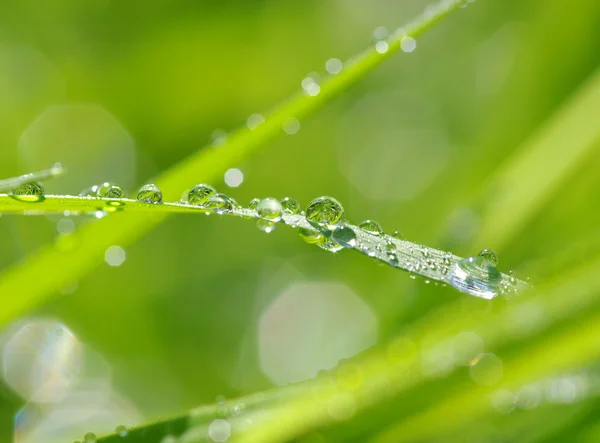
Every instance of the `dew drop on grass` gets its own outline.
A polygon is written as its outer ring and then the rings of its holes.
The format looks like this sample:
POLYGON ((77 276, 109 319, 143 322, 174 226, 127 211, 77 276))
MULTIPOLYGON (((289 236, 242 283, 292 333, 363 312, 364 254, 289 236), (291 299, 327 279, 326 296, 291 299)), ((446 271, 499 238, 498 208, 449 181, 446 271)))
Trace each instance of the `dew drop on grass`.
POLYGON ((96 193, 98 197, 105 198, 120 198, 124 197, 124 192, 121 187, 113 183, 105 182, 97 187, 96 193))
POLYGON ((194 205, 203 206, 212 195, 216 194, 216 190, 212 186, 205 184, 197 184, 189 191, 188 195, 187 200, 189 204, 194 205))
POLYGON ((221 193, 216 193, 209 197, 204 206, 208 209, 215 213, 220 214, 231 212, 236 204, 234 203, 236 202, 226 195, 221 193))
POLYGON ((377 236, 384 234, 381 225, 377 222, 373 220, 366 220, 359 224, 358 227, 362 229, 364 231, 368 233, 377 236))
POLYGON ((45 200, 44 187, 40 182, 29 182, 21 185, 11 190, 9 196, 14 199, 19 201, 33 203, 41 202, 45 200))
POLYGON ((491 299, 497 296, 500 289, 502 278, 501 274, 497 269, 494 263, 482 256, 478 255, 463 259, 454 264, 450 272, 450 284, 457 289, 468 294, 487 299, 491 299))
POLYGON ((259 198, 254 198, 249 202, 248 207, 251 210, 256 210, 258 205, 261 201, 261 199, 259 198))
POLYGON ((128 430, 126 426, 122 425, 119 425, 115 428, 115 432, 118 436, 122 437, 126 437, 128 434, 128 430))
POLYGON ((342 226, 332 232, 331 238, 337 243, 344 247, 349 249, 354 248, 357 244, 357 239, 356 234, 353 229, 347 226, 342 226))
POLYGON ((344 246, 329 238, 322 236, 316 244, 321 248, 328 251, 333 252, 337 252, 345 248, 344 247, 344 246))
POLYGON ((324 236, 317 231, 305 228, 301 228, 298 230, 298 234, 306 243, 313 244, 318 243, 321 239, 324 236))
POLYGON ((96 435, 92 432, 89 432, 84 435, 84 443, 96 443, 97 439, 96 435))
POLYGON ((273 222, 277 222, 281 220, 282 210, 283 212, 282 204, 277 200, 273 198, 266 198, 261 200, 256 209, 259 216, 263 219, 273 222))
POLYGON ((144 203, 157 204, 162 203, 162 193, 156 185, 152 184, 146 184, 140 188, 138 192, 136 197, 137 201, 144 203))
POLYGON ((396 239, 403 239, 404 237, 399 231, 395 231, 392 233, 392 237, 396 239))
POLYGON ((277 223, 273 221, 271 221, 264 219, 258 219, 256 223, 257 228, 262 231, 266 233, 269 233, 275 230, 277 223))
POLYGON ((332 197, 326 196, 322 196, 311 201, 307 207, 306 212, 306 218, 309 223, 318 229, 323 230, 334 230, 342 222, 344 215, 344 210, 340 202, 332 197))
POLYGON ((288 215, 294 215, 299 213, 301 208, 299 203, 294 199, 289 197, 285 197, 285 198, 281 200, 281 203, 283 214, 288 215))
POLYGON ((487 249, 483 249, 483 250, 479 252, 478 256, 486 260, 487 260, 495 266, 497 266, 498 262, 497 254, 492 250, 487 249))

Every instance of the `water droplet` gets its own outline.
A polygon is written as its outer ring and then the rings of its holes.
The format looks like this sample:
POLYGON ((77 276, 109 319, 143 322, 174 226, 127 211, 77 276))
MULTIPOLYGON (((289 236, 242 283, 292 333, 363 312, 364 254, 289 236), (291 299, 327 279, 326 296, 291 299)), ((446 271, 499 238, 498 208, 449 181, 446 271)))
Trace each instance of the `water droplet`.
POLYGON ((409 53, 414 51, 416 48, 416 41, 413 37, 406 36, 402 38, 400 45, 402 51, 409 53))
POLYGON ((390 264, 394 266, 398 266, 399 262, 398 257, 395 253, 388 253, 387 258, 390 264))
POLYGON ((303 90, 310 96, 315 96, 319 94, 320 92, 320 87, 316 80, 309 76, 305 78, 304 78, 301 83, 303 90))
POLYGON ((478 256, 488 261, 495 266, 497 266, 498 262, 497 254, 492 250, 487 249, 483 249, 483 250, 479 252, 478 256))
POLYGON ((270 233, 270 232, 274 231, 277 225, 277 222, 264 219, 258 219, 256 223, 257 228, 262 231, 266 233, 270 233))
POLYGON ((96 193, 98 197, 107 198, 124 198, 124 192, 121 187, 115 184, 109 182, 105 182, 97 187, 96 193))
POLYGON ((321 248, 328 251, 333 252, 337 252, 343 249, 345 247, 330 238, 328 238, 323 236, 316 244, 321 248))
POLYGON ((389 34, 387 28, 383 26, 378 26, 373 32, 373 37, 377 40, 381 40, 387 38, 389 34))
POLYGON ((84 443, 96 443, 97 438, 95 434, 91 432, 89 432, 84 435, 84 443))
POLYGON ((310 229, 304 228, 300 228, 298 231, 299 236, 306 242, 310 244, 314 244, 319 242, 323 236, 317 231, 310 229))
POLYGON ((41 202, 45 200, 44 190, 44 186, 39 182, 32 182, 23 184, 11 190, 9 196, 14 199, 19 201, 32 203, 41 202))
POLYGON ((388 241, 386 244, 386 251, 390 253, 393 253, 397 251, 397 247, 395 243, 391 241, 388 241))
POLYGON ((136 197, 137 201, 144 203, 157 204, 162 203, 162 193, 156 185, 152 184, 146 184, 140 188, 138 192, 136 197))
POLYGON ((294 118, 289 118, 283 123, 282 127, 284 131, 285 132, 289 135, 293 135, 297 133, 301 127, 300 122, 298 119, 294 118))
POLYGON ((259 198, 254 198, 249 202, 248 207, 248 208, 252 210, 256 210, 259 203, 260 203, 261 199, 259 198))
POLYGON ((395 231, 392 233, 392 237, 398 239, 404 239, 404 237, 399 231, 395 231))
POLYGON ((450 284, 457 289, 468 294, 487 299, 491 299, 497 296, 499 291, 502 276, 492 262, 480 256, 473 256, 461 260, 452 267, 450 275, 450 284))
POLYGON ((115 433, 121 437, 126 437, 128 433, 126 426, 122 425, 118 425, 115 429, 115 433))
POLYGON ((79 194, 79 196, 84 197, 97 197, 98 195, 98 190, 99 186, 95 185, 82 190, 79 194))
POLYGON ((216 190, 212 186, 205 184, 197 184, 189 191, 188 195, 187 200, 189 204, 194 205, 203 206, 212 195, 216 194, 216 190))
POLYGON ((289 197, 285 197, 285 198, 281 200, 282 209, 284 214, 287 215, 294 215, 299 213, 301 208, 299 203, 294 199, 289 197))
POLYGON ((364 231, 370 234, 377 236, 381 235, 383 232, 381 225, 377 222, 373 220, 366 220, 359 224, 358 227, 362 229, 364 231))
POLYGON ((204 207, 218 214, 228 213, 232 211, 235 205, 234 201, 225 194, 217 193, 212 195, 211 195, 204 205, 204 207))
POLYGON ((383 54, 387 52, 389 48, 389 47, 388 43, 384 40, 383 40, 376 42, 375 48, 378 53, 383 54))
POLYGON ((336 242, 342 246, 346 248, 354 248, 357 243, 357 239, 356 234, 353 229, 347 226, 341 226, 333 232, 331 238, 336 242))
POLYGON ((337 74, 342 71, 343 66, 342 61, 336 58, 332 58, 328 60, 327 61, 325 66, 328 73, 333 75, 337 74))
POLYGON ((344 210, 341 204, 333 197, 323 196, 312 200, 307 207, 306 212, 307 221, 312 225, 319 229, 334 230, 343 219, 344 214, 344 210))
POLYGON ((261 124, 264 123, 265 119, 261 114, 253 114, 248 117, 247 121, 247 125, 250 130, 253 130, 261 124))
POLYGON ((238 168, 230 168, 225 172, 224 177, 224 181, 227 186, 234 188, 240 186, 244 180, 244 176, 242 171, 238 168))
POLYGON ((266 198, 261 200, 256 209, 259 216, 263 219, 275 222, 281 221, 282 209, 282 204, 277 200, 273 198, 266 198))

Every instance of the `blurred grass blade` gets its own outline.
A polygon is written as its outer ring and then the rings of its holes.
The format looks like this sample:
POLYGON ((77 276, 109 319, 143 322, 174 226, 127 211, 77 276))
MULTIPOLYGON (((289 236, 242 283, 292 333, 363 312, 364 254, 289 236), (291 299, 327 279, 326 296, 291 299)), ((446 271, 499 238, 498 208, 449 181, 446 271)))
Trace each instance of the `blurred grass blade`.
POLYGON ((582 164, 585 160, 600 149, 600 124, 590 124, 590 116, 597 115, 600 104, 600 71, 596 71, 587 81, 561 109, 508 161, 498 170, 485 187, 481 200, 481 223, 479 232, 474 240, 474 244, 482 244, 501 249, 551 198, 553 194, 582 164))
MULTIPOLYGON (((327 100, 357 81, 401 48, 401 43, 406 36, 417 37, 447 15, 467 4, 469 0, 444 0, 436 6, 427 8, 425 13, 398 32, 394 33, 387 39, 387 51, 379 51, 372 47, 347 62, 341 72, 325 79, 320 85, 320 92, 313 96, 302 91, 266 117, 264 122, 252 130, 243 128, 228 136, 225 143, 217 148, 208 147, 191 156, 157 178, 155 182, 162 190, 167 200, 177 200, 185 189, 196 183, 215 181, 231 165, 251 156, 257 148, 271 138, 283 132, 282 125, 292 118, 300 118, 315 111, 327 100)), ((68 251, 49 245, 33 256, 5 271, 0 280, 0 293, 3 297, 0 313, 0 326, 38 306, 66 285, 92 271, 103 259, 105 250, 112 245, 128 245, 154 228, 166 218, 166 214, 158 214, 152 217, 142 214, 131 215, 115 213, 98 222, 88 224, 74 234, 74 243, 79 247, 68 251), (46 272, 49 268, 61 272, 46 272)))
POLYGON ((52 168, 32 173, 25 174, 21 176, 0 180, 0 192, 11 190, 21 185, 36 181, 40 181, 59 176, 65 173, 63 166, 59 163, 56 163, 52 168))

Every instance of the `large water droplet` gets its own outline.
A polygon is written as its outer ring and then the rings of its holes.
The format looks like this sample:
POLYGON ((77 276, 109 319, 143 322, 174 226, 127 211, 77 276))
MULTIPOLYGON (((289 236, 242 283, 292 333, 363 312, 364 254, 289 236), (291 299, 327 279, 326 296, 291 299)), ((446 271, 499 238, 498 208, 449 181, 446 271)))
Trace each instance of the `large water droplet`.
POLYGON ((354 248, 357 243, 357 239, 356 234, 353 229, 347 226, 343 226, 333 231, 331 237, 334 241, 346 248, 354 248))
POLYGON ((358 227, 362 229, 364 231, 370 234, 375 235, 377 236, 382 235, 383 231, 381 225, 377 222, 373 220, 366 220, 359 224, 358 227))
POLYGON ((492 250, 487 249, 483 249, 483 250, 479 252, 478 256, 486 260, 487 260, 495 266, 497 266, 498 262, 497 254, 492 250))
POLYGON ((96 193, 98 197, 105 198, 120 198, 124 197, 124 192, 121 187, 113 183, 105 182, 97 187, 96 193))
POLYGON ((96 443, 97 439, 96 435, 94 433, 90 432, 89 432, 84 435, 84 443, 96 443))
POLYGON ((201 206, 205 204, 212 195, 216 194, 216 190, 212 186, 205 184, 197 184, 189 191, 187 199, 189 204, 201 206))
POLYGON ((321 248, 328 251, 333 252, 337 252, 343 249, 345 247, 330 238, 329 238, 322 236, 316 244, 321 248))
POLYGON ((450 284, 457 289, 468 294, 487 299, 491 299, 497 296, 499 291, 502 278, 501 274, 493 263, 481 256, 473 256, 461 260, 452 267, 450 275, 450 284))
POLYGON ((128 430, 126 426, 122 425, 118 425, 115 429, 115 433, 121 437, 126 437, 128 434, 128 430))
POLYGON ((261 199, 259 198, 253 198, 250 202, 249 201, 248 208, 252 210, 256 210, 258 206, 258 205, 261 201, 261 199))
POLYGON ((156 185, 152 184, 146 184, 140 188, 137 194, 136 198, 138 201, 143 203, 158 204, 162 203, 162 193, 156 185))
POLYGON ((344 210, 341 204, 337 200, 332 197, 322 196, 311 201, 306 210, 306 218, 310 224, 321 230, 334 230, 343 219, 344 214, 344 210))
POLYGON ((205 204, 206 208, 218 214, 228 213, 232 211, 235 205, 234 201, 225 194, 217 193, 209 197, 209 198, 205 204))
POLYGON ((282 210, 282 204, 277 200, 273 198, 265 198, 258 204, 256 209, 259 216, 263 219, 268 220, 272 222, 277 222, 281 220, 282 210))
POLYGON ((299 213, 301 208, 299 203, 294 199, 289 197, 285 197, 285 198, 281 200, 282 209, 284 214, 289 215, 294 215, 299 213))
POLYGON ((13 189, 9 194, 9 196, 18 201, 33 203, 45 201, 44 186, 39 182, 32 182, 23 184, 13 189))
POLYGON ((298 231, 299 236, 306 242, 310 244, 314 244, 320 241, 323 236, 317 231, 315 231, 311 229, 304 228, 300 228, 298 231))
POLYGON ((277 223, 273 221, 271 221, 264 219, 258 219, 256 223, 257 228, 262 231, 266 233, 269 233, 275 230, 277 223))

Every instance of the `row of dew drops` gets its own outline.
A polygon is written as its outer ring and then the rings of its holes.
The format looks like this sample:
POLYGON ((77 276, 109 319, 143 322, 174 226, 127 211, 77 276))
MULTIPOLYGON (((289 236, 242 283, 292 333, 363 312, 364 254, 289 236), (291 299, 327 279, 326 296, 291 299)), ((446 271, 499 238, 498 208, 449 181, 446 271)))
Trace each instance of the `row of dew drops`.
MULTIPOLYGON (((433 255, 434 250, 408 242, 399 243, 404 237, 397 231, 390 235, 385 234, 380 224, 372 220, 367 220, 356 226, 349 225, 344 218, 344 208, 335 198, 326 196, 319 197, 310 202, 304 212, 297 200, 287 197, 279 201, 274 198, 252 199, 246 210, 227 194, 218 193, 211 185, 197 183, 180 203, 204 209, 208 213, 224 214, 231 213, 250 219, 257 218, 257 226, 262 232, 271 233, 278 223, 282 222, 298 228, 299 236, 309 244, 314 244, 333 253, 345 249, 356 249, 364 254, 396 267, 408 270, 413 278, 419 274, 447 283, 462 292, 489 300, 501 293, 516 292, 517 282, 513 275, 505 280, 497 268, 497 255, 492 251, 485 249, 477 255, 457 260, 450 254, 444 253, 440 258, 433 255), (369 236, 357 235, 357 230, 369 236), (306 227, 303 218, 312 227, 306 227)), ((78 195, 93 199, 102 198, 102 214, 124 209, 125 192, 118 185, 107 182, 86 189, 78 195)), ((45 200, 44 187, 40 182, 31 182, 13 189, 9 195, 14 199, 25 202, 40 202, 45 200)), ((146 184, 140 188, 136 196, 138 202, 148 204, 162 204, 163 198, 161 190, 155 184, 146 184)))

